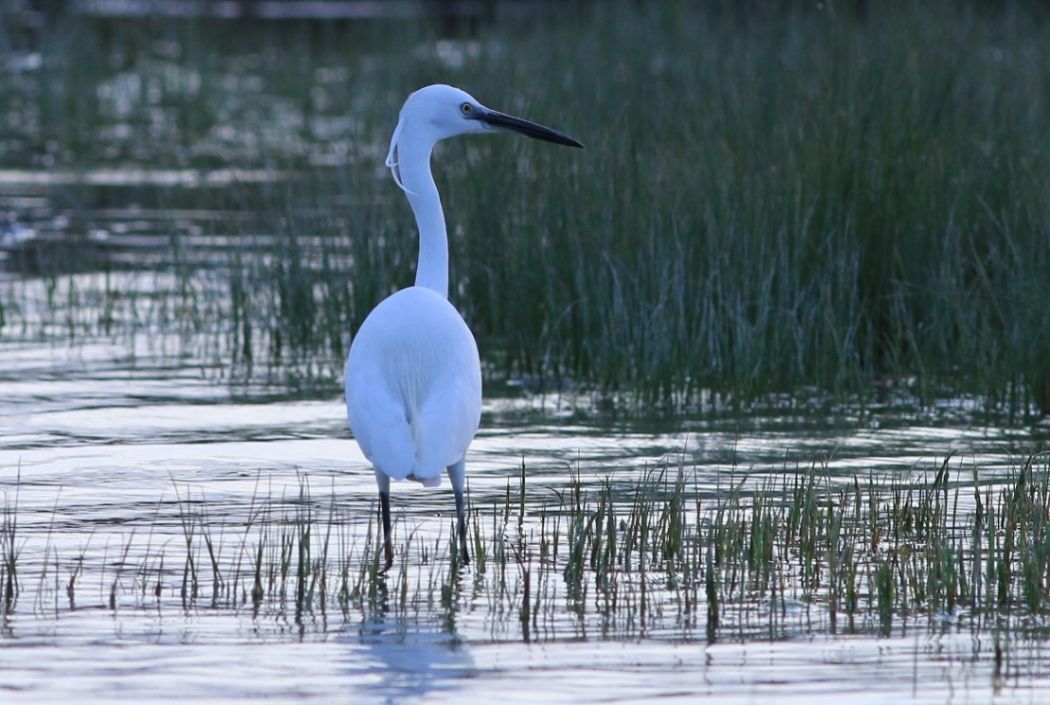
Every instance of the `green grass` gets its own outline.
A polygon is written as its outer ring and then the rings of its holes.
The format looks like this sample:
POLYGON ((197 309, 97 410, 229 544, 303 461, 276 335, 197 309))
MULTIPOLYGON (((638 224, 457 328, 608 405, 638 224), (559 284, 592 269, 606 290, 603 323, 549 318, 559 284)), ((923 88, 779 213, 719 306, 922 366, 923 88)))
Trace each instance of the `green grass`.
MULTIPOLYGON (((741 403, 772 392, 872 398, 874 387, 895 387, 926 401, 943 392, 979 394, 994 408, 1025 413, 1050 410, 1050 220, 1050 162, 1044 127, 1050 123, 1050 16, 1040 4, 898 3, 868 7, 863 15, 838 6, 735 9, 722 4, 620 2, 520 22, 495 19, 455 45, 466 50, 461 64, 442 65, 433 28, 404 25, 247 27, 238 37, 209 24, 151 25, 144 41, 141 25, 61 23, 41 35, 45 67, 9 89, 40 110, 22 144, 6 148, 4 161, 39 163, 38 147, 62 162, 254 167, 295 170, 298 177, 271 185, 234 187, 198 196, 207 205, 251 217, 210 227, 244 237, 229 253, 211 307, 191 296, 181 303, 199 330, 223 338, 226 361, 241 369, 337 380, 350 335, 381 296, 412 282, 416 245, 410 211, 379 165, 400 103, 411 89, 436 80, 461 85, 489 104, 565 130, 587 144, 580 152, 514 138, 465 140, 439 149, 435 162, 452 236, 453 299, 477 335, 489 376, 581 385, 647 407, 683 408, 725 398, 741 403), (136 75, 146 86, 122 115, 104 89, 136 75), (97 127, 117 122, 130 125, 130 137, 99 140, 97 127), (80 61, 100 35, 106 51, 80 61), (270 245, 253 244, 258 233, 276 234, 270 245)), ((6 298, 4 336, 18 329, 18 302, 6 298)), ((192 291, 201 272, 187 264, 176 269, 192 291)), ((184 197, 164 192, 137 195, 164 205, 184 197)))
POLYGON ((393 568, 383 574, 377 517, 355 516, 335 500, 314 498, 304 478, 291 496, 255 496, 248 509, 214 505, 187 490, 177 492, 177 507, 158 507, 158 517, 91 536, 79 555, 66 555, 53 546, 51 533, 20 529, 17 496, 4 504, 0 533, 0 596, 6 616, 31 613, 49 618, 80 608, 241 613, 303 624, 330 614, 352 619, 379 610, 407 619, 443 619, 452 630, 460 617, 489 626, 495 638, 539 640, 593 635, 601 638, 782 639, 800 635, 850 633, 888 635, 921 628, 937 634, 949 624, 977 635, 1043 630, 1050 597, 1050 494, 1046 458, 1032 457, 994 484, 978 479, 974 469, 952 459, 909 476, 837 478, 820 466, 780 470, 756 477, 734 472, 730 487, 702 491, 695 471, 672 465, 594 480, 573 475, 560 491, 543 495, 509 477, 506 495, 470 507, 471 564, 461 563, 452 521, 400 514, 394 526, 396 556, 393 568))

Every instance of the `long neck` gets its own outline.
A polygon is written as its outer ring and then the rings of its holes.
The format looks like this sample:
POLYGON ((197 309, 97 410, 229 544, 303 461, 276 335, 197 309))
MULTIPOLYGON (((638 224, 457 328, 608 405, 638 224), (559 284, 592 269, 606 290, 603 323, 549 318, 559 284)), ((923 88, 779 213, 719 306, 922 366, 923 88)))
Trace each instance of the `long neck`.
POLYGON ((416 139, 407 135, 398 142, 398 158, 400 175, 419 230, 419 254, 415 285, 430 288, 445 298, 448 294, 448 245, 446 227, 440 197, 430 169, 430 159, 433 143, 416 139))

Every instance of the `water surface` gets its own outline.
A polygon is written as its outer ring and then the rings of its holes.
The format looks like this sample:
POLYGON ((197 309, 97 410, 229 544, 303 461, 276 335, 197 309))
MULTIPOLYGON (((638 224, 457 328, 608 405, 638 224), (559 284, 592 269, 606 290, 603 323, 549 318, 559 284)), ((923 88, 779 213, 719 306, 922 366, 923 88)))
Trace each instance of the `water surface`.
MULTIPOLYGON (((644 635, 629 627, 592 632, 571 616, 568 593, 551 596, 555 609, 524 639, 516 614, 496 614, 476 582, 493 578, 466 573, 458 606, 450 611, 433 602, 405 613, 375 600, 370 609, 312 609, 307 615, 273 602, 256 611, 243 602, 184 597, 186 516, 207 522, 224 566, 245 562, 239 540, 264 496, 275 514, 294 511, 304 482, 320 527, 334 515, 343 551, 360 554, 373 521, 375 488, 370 469, 346 430, 341 399, 331 391, 307 399, 266 385, 218 384, 208 368, 140 345, 131 356, 124 344, 99 341, 11 341, 0 344, 5 398, 0 408, 0 476, 10 517, 16 517, 20 595, 2 627, 3 685, 7 702, 113 701, 434 702, 499 699, 508 702, 636 702, 711 697, 721 702, 946 702, 1038 702, 1050 665, 1036 631, 1017 632, 1006 668, 994 677, 994 644, 960 615, 946 615, 940 625, 902 622, 889 635, 829 633, 825 621, 807 622, 805 604, 797 604, 773 640, 733 630, 710 642, 701 630, 664 625, 644 635), (74 598, 65 587, 76 572, 74 598)), ((789 407, 688 418, 613 419, 579 398, 506 393, 486 399, 482 429, 468 459, 471 498, 483 518, 517 486, 522 459, 526 466, 527 531, 536 527, 576 472, 585 487, 597 487, 605 477, 624 485, 652 469, 684 467, 695 473, 697 494, 712 498, 741 483, 817 466, 832 480, 871 476, 926 477, 951 453, 990 484, 1012 476, 1021 457, 1046 439, 1046 428, 981 425, 960 400, 922 411, 905 408, 834 413, 789 407)), ((402 483, 393 488, 398 539, 432 537, 431 564, 448 562, 440 548, 452 518, 451 493, 402 483)), ((196 556, 207 573, 198 534, 196 556)))
MULTIPOLYGON (((822 600, 788 585, 779 609, 754 601, 729 606, 715 632, 706 629, 703 607, 683 612, 665 575, 625 579, 624 586, 646 584, 653 609, 644 619, 631 608, 603 616, 592 583, 583 597, 563 573, 564 557, 452 567, 447 543, 452 519, 451 492, 397 483, 393 500, 399 563, 385 580, 369 573, 376 491, 372 471, 347 432, 336 369, 315 369, 291 381, 279 370, 233 364, 228 323, 231 264, 272 263, 279 237, 263 204, 307 172, 370 163, 381 180, 386 125, 368 140, 347 105, 369 105, 345 64, 312 66, 310 100, 261 79, 281 57, 268 48, 199 65, 184 61, 178 43, 161 37, 132 70, 123 56, 107 56, 99 67, 86 144, 45 140, 47 150, 20 149, 45 130, 36 104, 49 80, 38 52, 13 57, 11 75, 24 97, 0 173, 0 300, 6 303, 0 337, 0 482, 5 510, 0 554, 15 557, 16 574, 0 563, 0 587, 10 575, 17 592, 0 617, 0 701, 21 703, 444 702, 568 703, 693 702, 702 697, 729 703, 1041 702, 1050 682, 1046 614, 1017 611, 989 619, 975 610, 897 615, 888 630, 866 616, 850 629, 833 627, 822 600), (326 592, 301 610, 293 592, 305 525, 313 561, 330 536, 326 592), (541 608, 525 626, 520 618, 526 567, 541 608), (253 600, 253 572, 261 554, 266 595, 253 600), (214 111, 195 135, 184 131, 204 107, 214 111), (341 565, 356 595, 338 598, 341 565), (218 97, 197 95, 205 77, 218 97)), ((578 483, 595 496, 607 485, 624 513, 641 477, 685 473, 689 497, 708 509, 732 496, 766 492, 784 502, 795 478, 816 477, 826 486, 928 484, 951 454, 951 486, 966 487, 974 471, 986 492, 1012 486, 1026 457, 1046 447, 1050 425, 988 420, 978 399, 946 399, 920 407, 893 394, 858 405, 774 400, 745 410, 709 408, 703 415, 636 417, 570 394, 537 395, 526 384, 488 389, 481 430, 468 458, 470 496, 485 540, 515 531, 531 541, 565 527, 563 500, 578 483)), ((471 52, 470 43, 439 41, 423 54, 452 68, 471 52)), ((955 509, 962 517, 974 512, 972 493, 960 491, 955 509)), ((321 238, 301 237, 307 264, 321 238)))

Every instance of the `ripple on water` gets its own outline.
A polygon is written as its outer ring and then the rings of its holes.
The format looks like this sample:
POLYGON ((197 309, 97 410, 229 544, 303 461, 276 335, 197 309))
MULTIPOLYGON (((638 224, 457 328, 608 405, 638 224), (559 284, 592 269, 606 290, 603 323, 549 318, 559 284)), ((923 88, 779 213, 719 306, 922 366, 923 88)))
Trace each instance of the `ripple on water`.
MULTIPOLYGON (((199 601, 185 608, 180 597, 187 516, 212 524, 219 560, 249 563, 239 541, 246 525, 256 520, 263 496, 292 513, 303 482, 309 484, 315 518, 337 504, 341 550, 357 552, 373 524, 375 491, 371 471, 347 432, 340 398, 292 399, 263 388, 246 393, 213 382, 196 367, 172 365, 162 354, 119 357, 109 345, 86 346, 75 353, 43 343, 0 347, 6 399, 0 411, 0 475, 9 508, 17 500, 22 596, 3 626, 4 701, 21 702, 333 702, 606 702, 693 701, 700 695, 726 702, 943 702, 952 692, 959 702, 1032 701, 1047 683, 1048 660, 1036 638, 1011 645, 1013 670, 994 678, 994 645, 957 624, 938 636, 923 628, 886 638, 809 633, 801 626, 773 642, 749 632, 709 642, 674 628, 625 639, 612 632, 581 631, 568 609, 539 624, 531 644, 522 640, 517 614, 494 614, 482 597, 469 602, 450 624, 437 606, 406 619, 377 612, 312 614, 298 621, 290 611, 263 611, 199 601), (80 559, 73 608, 64 588, 80 559), (157 601, 150 597, 157 582, 163 588, 157 601)), ((974 468, 988 481, 1016 469, 1019 460, 1048 430, 974 426, 968 417, 881 416, 877 425, 862 414, 780 416, 765 410, 761 422, 721 416, 612 422, 574 401, 570 415, 541 410, 534 397, 489 399, 469 463, 471 499, 487 523, 526 462, 530 530, 577 471, 585 487, 596 488, 604 477, 624 482, 661 468, 694 470, 697 491, 714 498, 727 487, 816 467, 830 479, 870 476, 920 478, 936 473, 945 454, 955 453, 964 476, 974 468)), ((440 552, 451 512, 450 494, 400 482, 393 491, 398 536, 417 536, 440 552)), ((413 587, 440 603, 441 584, 428 585, 422 568, 413 587)), ((792 617, 802 626, 808 606, 799 602, 792 617)), ((197 553, 202 572, 209 570, 207 553, 197 553)))

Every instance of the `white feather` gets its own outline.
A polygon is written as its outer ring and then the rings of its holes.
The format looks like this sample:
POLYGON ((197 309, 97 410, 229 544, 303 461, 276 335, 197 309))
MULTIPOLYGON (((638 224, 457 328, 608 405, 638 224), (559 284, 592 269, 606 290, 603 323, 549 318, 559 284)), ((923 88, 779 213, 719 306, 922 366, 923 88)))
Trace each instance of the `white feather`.
POLYGON ((403 127, 403 120, 399 119, 391 138, 387 156, 385 160, 385 166, 390 169, 393 178, 398 187, 402 189, 405 193, 410 193, 403 183, 400 172, 398 157, 398 140, 403 127))
POLYGON ((381 302, 367 317, 354 340, 347 361, 345 389, 349 423, 363 452, 380 472, 394 479, 439 479, 445 469, 462 459, 479 425, 482 395, 480 365, 475 339, 460 316, 447 300, 428 288, 416 286, 399 291, 381 302))
MULTIPOLYGON (((436 142, 458 135, 491 131, 496 124, 542 139, 581 146, 570 138, 536 124, 489 110, 464 91, 445 85, 430 85, 411 94, 402 108, 384 161, 397 184, 406 194, 419 230, 419 254, 415 285, 387 297, 368 315, 352 342, 346 365, 345 390, 349 425, 360 446, 374 466, 384 510, 384 521, 389 523, 389 479, 415 479, 430 485, 438 483, 446 470, 455 490, 461 538, 465 529, 462 499, 466 452, 479 426, 481 407, 481 371, 477 347, 472 334, 455 308, 448 301, 448 242, 443 208, 429 165, 436 142)), ((387 531, 385 548, 388 566, 394 552, 387 531)))

